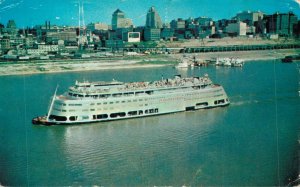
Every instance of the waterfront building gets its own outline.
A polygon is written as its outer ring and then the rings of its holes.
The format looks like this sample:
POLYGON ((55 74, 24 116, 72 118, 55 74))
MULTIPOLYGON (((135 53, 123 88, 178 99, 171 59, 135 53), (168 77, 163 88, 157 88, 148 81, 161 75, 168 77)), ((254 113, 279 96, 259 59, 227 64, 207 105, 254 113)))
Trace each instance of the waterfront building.
POLYGON ((232 23, 228 24, 228 26, 226 28, 226 32, 231 35, 244 36, 246 35, 247 28, 247 24, 243 22, 240 21, 236 23, 232 23))
POLYGON ((172 20, 170 24, 172 29, 185 29, 185 21, 181 18, 176 19, 178 20, 172 20))
POLYGON ((96 30, 102 30, 106 31, 109 30, 109 26, 108 25, 104 23, 99 23, 100 22, 96 23, 91 23, 87 25, 87 29, 92 31, 93 32, 96 30))
POLYGON ((6 29, 5 29, 8 34, 14 36, 18 34, 18 30, 16 24, 14 20, 9 20, 7 24, 6 29))
POLYGON ((152 7, 148 10, 146 18, 146 27, 151 28, 161 29, 163 25, 160 17, 158 13, 155 9, 156 8, 152 7))
POLYGON ((59 46, 57 45, 51 45, 41 44, 37 44, 37 46, 35 48, 31 49, 27 49, 27 54, 32 55, 38 55, 52 53, 57 53, 59 50, 59 46))
POLYGON ((4 37, 0 39, 1 50, 4 51, 11 49, 10 40, 10 38, 8 37, 4 37))
POLYGON ((185 30, 184 35, 185 40, 186 39, 190 39, 194 38, 194 34, 193 30, 185 30))
POLYGON ((52 31, 46 32, 46 42, 49 43, 57 43, 58 40, 60 40, 72 42, 76 42, 77 40, 77 35, 76 30, 63 30, 65 31, 54 32, 52 31))
POLYGON ((117 9, 112 15, 112 30, 117 30, 119 28, 126 28, 133 27, 133 24, 131 19, 126 18, 124 12, 123 12, 119 9, 117 9))
POLYGON ((211 26, 209 27, 200 27, 197 29, 195 29, 195 37, 203 38, 207 38, 215 34, 216 32, 216 28, 215 26, 211 26))
POLYGON ((122 40, 105 40, 105 45, 104 43, 105 47, 110 48, 118 49, 119 48, 123 48, 124 46, 124 44, 122 40))
POLYGON ((144 40, 147 41, 155 41, 160 40, 160 32, 161 32, 159 28, 145 28, 144 35, 144 40))
POLYGON ((297 26, 298 19, 296 15, 294 13, 290 12, 288 13, 276 13, 272 15, 265 16, 267 34, 268 33, 273 34, 278 34, 282 36, 290 36, 294 34, 294 29, 296 24, 297 26))
POLYGON ((5 28, 3 24, 0 23, 0 34, 4 33, 3 32, 4 27, 5 28))
POLYGON ((145 27, 143 26, 139 26, 135 28, 133 28, 133 32, 139 32, 140 33, 140 37, 143 42, 144 38, 144 33, 145 27))
POLYGON ((133 28, 117 28, 119 29, 115 30, 115 35, 116 33, 115 37, 117 37, 114 39, 123 39, 124 32, 125 33, 132 32, 133 30, 133 28))
POLYGON ((65 31, 77 31, 75 30, 79 28, 71 27, 60 26, 52 25, 51 26, 50 21, 45 21, 45 24, 43 25, 37 25, 34 27, 35 33, 37 37, 38 42, 44 42, 46 41, 46 37, 47 33, 59 33, 65 31))
POLYGON ((199 18, 195 18, 195 22, 200 26, 203 26, 208 27, 213 25, 213 21, 212 18, 204 17, 197 17, 199 18))
POLYGON ((100 40, 104 40, 110 38, 108 37, 109 33, 109 30, 94 30, 93 33, 96 37, 97 36, 100 40))
POLYGON ((232 23, 236 23, 238 21, 234 20, 222 19, 220 20, 219 20, 215 22, 216 30, 216 31, 220 33, 225 30, 228 25, 228 24, 232 23))
POLYGON ((300 19, 297 24, 296 24, 294 28, 294 33, 298 36, 296 37, 300 37, 300 19))
POLYGON ((264 13, 263 13, 259 11, 252 12, 250 11, 245 11, 238 13, 234 18, 234 19, 241 21, 245 23, 249 26, 254 26, 255 22, 259 21, 260 18, 261 20, 264 16, 264 13))
POLYGON ((170 39, 174 37, 174 30, 170 28, 163 28, 161 31, 161 38, 165 40, 166 40, 170 39))
POLYGON ((124 32, 123 35, 123 41, 132 42, 140 42, 140 32, 124 32))
POLYGON ((247 35, 248 34, 254 35, 256 32, 256 27, 254 26, 247 26, 246 31, 247 35))
POLYGON ((10 44, 12 48, 18 48, 24 44, 25 42, 25 37, 23 36, 13 36, 11 37, 10 38, 10 44))
POLYGON ((170 23, 164 23, 163 26, 163 28, 171 28, 170 23))

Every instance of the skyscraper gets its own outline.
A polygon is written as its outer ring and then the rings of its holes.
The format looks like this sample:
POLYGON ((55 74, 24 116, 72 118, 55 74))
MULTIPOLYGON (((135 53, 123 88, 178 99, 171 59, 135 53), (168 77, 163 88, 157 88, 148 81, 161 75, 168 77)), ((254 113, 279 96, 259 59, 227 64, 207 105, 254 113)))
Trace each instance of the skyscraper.
POLYGON ((159 29, 162 28, 162 24, 163 26, 161 19, 159 15, 155 9, 154 7, 151 7, 147 13, 146 22, 146 27, 149 28, 155 28, 159 29))
POLYGON ((266 23, 266 28, 268 33, 272 33, 282 35, 289 36, 293 35, 293 32, 294 28, 298 21, 297 16, 291 12, 287 13, 276 13, 272 15, 269 15, 265 17, 266 23))
POLYGON ((125 18, 125 16, 124 12, 123 12, 119 9, 117 9, 112 15, 112 30, 116 30, 120 28, 128 28, 133 26, 132 20, 127 18, 125 18))
POLYGON ((9 20, 7 24, 6 30, 8 34, 12 35, 16 35, 18 31, 17 26, 16 28, 16 24, 14 20, 9 20))

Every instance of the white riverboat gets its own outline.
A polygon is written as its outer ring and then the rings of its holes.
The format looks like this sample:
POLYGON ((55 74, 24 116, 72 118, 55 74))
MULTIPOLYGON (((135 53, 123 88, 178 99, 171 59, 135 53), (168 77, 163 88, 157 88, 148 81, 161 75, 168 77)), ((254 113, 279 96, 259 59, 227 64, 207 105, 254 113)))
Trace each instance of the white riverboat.
POLYGON ((188 60, 186 59, 181 59, 180 63, 175 67, 178 68, 188 68, 189 66, 188 60))
POLYGON ((214 65, 219 66, 238 67, 242 67, 244 64, 244 60, 237 58, 227 58, 229 57, 223 58, 219 58, 219 56, 216 60, 216 64, 214 65))
POLYGON ((172 79, 164 79, 152 82, 141 82, 125 83, 114 80, 110 82, 77 82, 69 88, 68 92, 62 95, 56 95, 56 90, 52 99, 47 116, 37 117, 31 121, 35 124, 65 124, 86 123, 140 117, 184 111, 223 106, 227 106, 230 102, 222 86, 217 84, 213 84, 208 75, 201 77, 196 77, 182 78, 179 74, 172 79))

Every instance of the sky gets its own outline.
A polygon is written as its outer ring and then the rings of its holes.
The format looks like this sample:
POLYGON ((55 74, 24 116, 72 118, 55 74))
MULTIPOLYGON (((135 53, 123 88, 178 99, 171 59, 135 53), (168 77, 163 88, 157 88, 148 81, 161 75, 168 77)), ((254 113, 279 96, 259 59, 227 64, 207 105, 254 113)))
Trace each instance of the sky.
POLYGON ((210 17, 214 20, 218 20, 224 18, 229 19, 234 16, 239 12, 247 10, 254 11, 258 11, 259 10, 267 14, 272 14, 276 12, 286 13, 292 11, 300 18, 300 0, 4 0, 0 0, 0 23, 6 25, 9 19, 14 19, 18 28, 31 27, 38 25, 44 24, 46 20, 51 22, 51 24, 73 26, 78 25, 78 2, 83 1, 84 7, 85 24, 99 22, 111 24, 112 13, 118 8, 124 12, 126 17, 132 19, 135 26, 141 26, 145 25, 146 19, 146 13, 151 6, 154 6, 160 15, 163 22, 169 22, 174 19, 181 18, 186 19, 190 17, 196 18, 202 16, 210 17))

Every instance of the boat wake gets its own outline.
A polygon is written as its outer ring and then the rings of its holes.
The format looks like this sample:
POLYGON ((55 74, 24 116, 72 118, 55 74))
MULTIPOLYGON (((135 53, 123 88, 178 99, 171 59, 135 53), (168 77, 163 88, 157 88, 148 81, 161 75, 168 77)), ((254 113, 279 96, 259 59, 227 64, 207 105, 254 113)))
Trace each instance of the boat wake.
POLYGON ((260 101, 254 100, 251 101, 251 100, 248 101, 243 101, 231 102, 231 105, 236 106, 247 105, 248 104, 257 103, 260 101))

